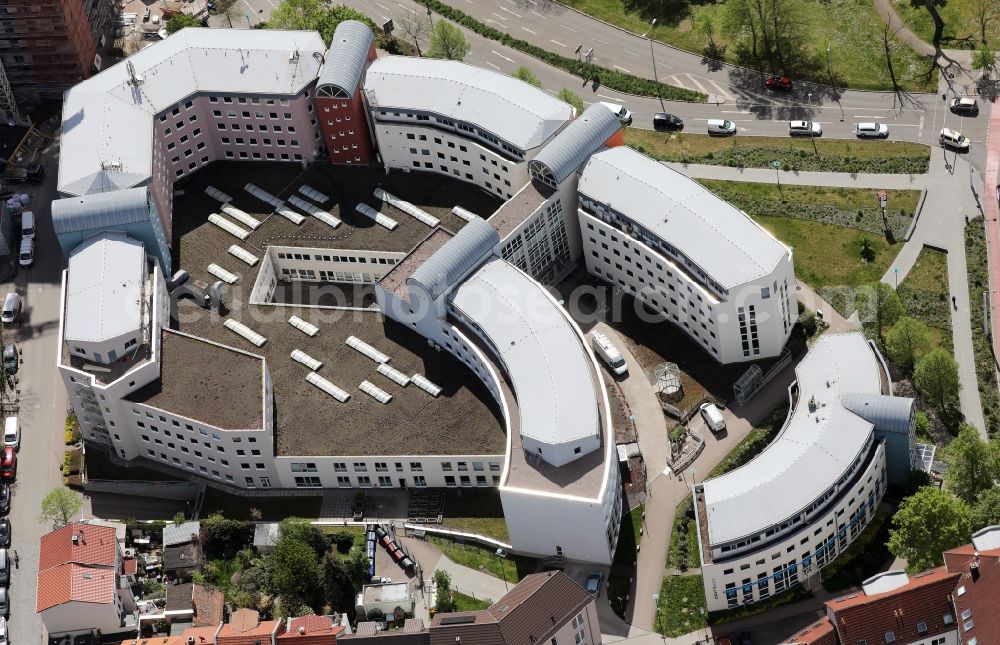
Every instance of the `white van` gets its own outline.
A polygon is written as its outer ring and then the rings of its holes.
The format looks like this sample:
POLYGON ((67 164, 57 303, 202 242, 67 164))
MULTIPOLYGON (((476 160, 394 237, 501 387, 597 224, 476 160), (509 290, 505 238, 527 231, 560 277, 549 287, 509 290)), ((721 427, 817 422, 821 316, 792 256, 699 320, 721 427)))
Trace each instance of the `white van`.
POLYGON ((16 450, 19 450, 20 436, 20 429, 17 415, 5 418, 3 441, 3 447, 12 447, 16 450))
POLYGON ((712 432, 717 433, 724 431, 726 428, 725 421, 720 410, 715 404, 706 402, 702 404, 699 408, 701 415, 712 432))
POLYGON ((0 322, 7 324, 11 324, 15 322, 21 311, 22 303, 19 295, 15 292, 10 292, 6 294, 3 304, 2 310, 0 310, 0 322))
POLYGON ((727 136, 736 134, 737 129, 734 123, 727 119, 709 119, 707 122, 707 130, 709 135, 716 136, 727 136))
POLYGON ((626 126, 631 125, 633 118, 629 110, 625 107, 621 105, 603 101, 600 103, 613 112, 618 118, 621 123, 626 126))
POLYGON ((606 335, 600 332, 593 333, 592 345, 595 352, 608 366, 613 373, 620 376, 628 373, 628 368, 620 352, 611 342, 606 335))
POLYGON ((29 238, 34 238, 35 232, 35 225, 33 213, 32 211, 25 211, 21 213, 21 233, 22 239, 29 238))
POLYGON ((19 265, 23 268, 30 268, 34 263, 34 238, 23 238, 20 245, 19 256, 19 265))

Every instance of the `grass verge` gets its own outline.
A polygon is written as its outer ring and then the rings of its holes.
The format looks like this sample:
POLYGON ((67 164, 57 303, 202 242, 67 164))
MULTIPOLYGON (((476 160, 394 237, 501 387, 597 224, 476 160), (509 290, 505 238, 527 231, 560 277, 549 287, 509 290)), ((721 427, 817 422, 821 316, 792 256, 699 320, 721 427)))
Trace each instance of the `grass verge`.
POLYGON ((442 526, 446 528, 488 536, 506 542, 510 539, 497 489, 448 489, 445 493, 445 500, 442 526))
POLYGON ((554 53, 489 26, 457 9, 437 0, 421 0, 429 11, 434 11, 488 39, 499 42, 588 81, 616 90, 640 96, 652 96, 672 100, 695 102, 704 102, 708 99, 704 93, 669 85, 623 72, 554 53))
MULTIPOLYGON (((935 8, 944 23, 941 39, 942 47, 954 49, 973 49, 979 46, 982 35, 977 17, 978 0, 949 0, 945 3, 935 3, 935 8)), ((929 43, 933 41, 935 29, 933 18, 923 3, 914 3, 897 0, 893 2, 893 8, 907 26, 922 39, 929 43)), ((994 49, 1000 44, 1000 21, 992 20, 987 26, 986 39, 994 49)))
MULTIPOLYGON (((885 231, 876 192, 872 190, 835 187, 790 185, 786 186, 753 182, 700 179, 699 183, 752 216, 777 216, 815 221, 864 231, 880 236, 885 231)), ((893 207, 887 212, 890 228, 897 239, 902 239, 913 220, 920 198, 921 190, 888 190, 888 202, 893 207)))
POLYGON ((952 351, 950 304, 948 281, 947 254, 941 251, 925 247, 920 253, 913 267, 896 289, 906 313, 930 327, 935 346, 952 351))
POLYGON ((993 437, 1000 429, 1000 395, 998 395, 995 359, 990 341, 984 328, 984 293, 989 291, 988 264, 985 228, 980 220, 976 220, 965 226, 965 244, 970 304, 970 315, 977 379, 987 432, 993 437))
POLYGON ((476 598, 456 591, 452 591, 452 598, 455 606, 454 611, 458 612, 484 610, 492 604, 492 600, 487 599, 485 600, 476 598))
POLYGON ((668 576, 663 579, 659 596, 654 628, 656 632, 669 637, 677 637, 708 626, 706 606, 702 575, 691 576, 668 576))
POLYGON ((830 592, 836 592, 859 586, 863 581, 877 572, 880 567, 893 558, 886 545, 891 527, 891 514, 878 510, 875 516, 869 523, 858 538, 837 558, 821 570, 823 587, 830 592))
POLYGON ((697 525, 694 519, 692 498, 689 494, 676 508, 666 562, 666 567, 678 569, 683 572, 688 569, 700 567, 697 538, 695 533, 697 525))
POLYGON ((486 573, 500 579, 505 579, 512 585, 518 583, 522 577, 535 571, 537 567, 537 561, 533 559, 509 554, 506 558, 501 558, 491 549, 468 543, 461 544, 445 538, 427 535, 427 540, 436 546, 444 555, 457 564, 486 573))
POLYGON ((828 171, 832 172, 918 174, 926 173, 929 166, 930 148, 926 145, 909 142, 873 141, 846 139, 809 139, 786 137, 737 136, 723 137, 687 133, 667 134, 634 128, 625 128, 624 133, 625 144, 660 161, 716 165, 741 168, 773 168, 772 163, 777 160, 784 171, 828 171))
MULTIPOLYGON (((797 77, 830 85, 831 75, 839 86, 859 89, 892 90, 892 84, 885 61, 883 38, 884 24, 868 0, 799 0, 795 6, 802 25, 803 49, 788 71, 797 77)), ((720 29, 725 21, 726 3, 686 3, 624 2, 620 0, 559 0, 567 5, 638 34, 648 32, 652 17, 658 19, 650 37, 699 55, 706 52, 710 42, 704 30, 694 27, 707 20, 715 24, 712 41, 724 60, 733 63, 741 62, 741 41, 720 29)), ((917 53, 900 40, 891 37, 892 63, 902 89, 909 91, 936 91, 937 75, 932 73, 926 83, 921 73, 926 71, 926 64, 917 53)), ((976 0, 949 0, 948 6, 955 2, 972 5, 976 0)), ((907 2, 894 2, 898 12, 907 2)))
POLYGON ((606 587, 608 599, 613 611, 623 618, 627 606, 631 588, 631 579, 635 576, 636 554, 636 548, 641 538, 640 529, 642 525, 642 513, 645 506, 639 505, 630 512, 623 515, 616 551, 609 573, 606 587))

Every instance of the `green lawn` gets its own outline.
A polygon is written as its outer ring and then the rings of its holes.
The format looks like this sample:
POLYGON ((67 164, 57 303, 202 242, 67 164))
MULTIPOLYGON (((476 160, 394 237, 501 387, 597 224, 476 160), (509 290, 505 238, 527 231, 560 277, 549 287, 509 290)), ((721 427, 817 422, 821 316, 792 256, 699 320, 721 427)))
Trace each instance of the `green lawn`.
MULTIPOLYGON (((798 0, 795 7, 799 18, 805 22, 805 55, 797 64, 796 77, 829 84, 827 50, 829 46, 829 64, 838 85, 861 89, 892 89, 887 69, 882 39, 884 27, 870 0, 798 0)), ((701 55, 710 42, 703 32, 693 27, 707 13, 717 26, 722 26, 726 2, 681 4, 680 11, 671 7, 676 3, 660 3, 643 0, 562 0, 565 4, 639 34, 647 32, 652 18, 657 18, 657 24, 652 33, 652 38, 701 55), (643 12, 635 7, 650 7, 643 12)), ((937 83, 936 73, 925 86, 919 73, 926 71, 926 63, 911 49, 900 41, 894 39, 893 65, 898 80, 908 91, 935 91, 937 83)), ((714 41, 725 48, 725 59, 735 63, 738 42, 716 27, 714 41)), ((962 0, 969 5, 975 0, 962 0)))
POLYGON ((489 599, 482 600, 456 591, 452 591, 452 596, 456 612, 472 611, 483 610, 489 607, 493 601, 489 599))
POLYGON ((630 579, 635 576, 636 546, 640 543, 641 535, 643 505, 639 505, 629 513, 623 516, 619 534, 617 547, 608 577, 606 588, 609 601, 613 610, 620 616, 624 617, 631 586, 630 579))
POLYGON ((508 543, 509 536, 498 491, 494 489, 461 489, 446 491, 442 526, 451 529, 483 535, 508 543))
POLYGON ((493 550, 470 543, 461 544, 445 538, 429 535, 426 539, 440 549, 443 554, 455 563, 492 575, 497 578, 505 579, 513 585, 517 583, 523 577, 534 572, 537 567, 537 561, 531 558, 513 555, 509 555, 505 558, 500 558, 493 550))
MULTIPOLYGON (((977 0, 949 0, 945 3, 939 4, 935 7, 944 23, 944 29, 942 33, 942 47, 954 49, 970 49, 978 47, 982 36, 976 10, 978 4, 977 0)), ((932 42, 934 35, 934 24, 930 13, 922 3, 912 3, 908 0, 893 0, 893 8, 911 30, 927 42, 932 42)), ((986 30, 987 40, 994 49, 1000 44, 1000 20, 993 20, 986 30)))
POLYGON ((847 550, 822 570, 822 582, 825 589, 830 592, 837 592, 860 585, 864 580, 873 575, 887 562, 894 558, 886 547, 891 521, 891 515, 878 510, 875 516, 857 539, 849 546, 847 550))
POLYGON ((907 314, 925 323, 931 330, 936 347, 942 347, 950 352, 952 348, 951 319, 951 306, 948 283, 947 255, 943 252, 926 247, 920 253, 915 264, 897 288, 897 292, 907 314))
MULTIPOLYGON (((753 218, 779 239, 793 248, 793 259, 796 276, 817 290, 846 286, 854 287, 878 281, 891 264, 900 247, 899 243, 891 246, 881 237, 853 229, 810 221, 771 216, 753 218), (862 261, 860 254, 862 242, 865 237, 869 240, 876 256, 872 262, 862 261)), ((831 302, 840 310, 839 302, 831 302)), ((848 310, 854 307, 852 302, 848 310)))
POLYGON ((636 128, 625 128, 624 133, 625 144, 661 161, 704 164, 751 168, 773 168, 772 161, 779 161, 783 170, 871 173, 925 173, 929 165, 930 148, 923 144, 896 141, 841 139, 809 139, 786 137, 743 136, 715 137, 698 133, 683 133, 667 134, 636 128))
MULTIPOLYGON (((752 216, 767 216, 771 215, 822 222, 866 231, 881 236, 885 231, 876 191, 867 189, 795 185, 783 186, 767 183, 701 179, 697 181, 713 192, 752 216)), ((889 208, 887 213, 890 227, 897 239, 902 239, 911 224, 920 200, 921 190, 888 190, 889 208)))
POLYGON ((668 576, 663 579, 660 592, 654 626, 656 632, 669 637, 676 637, 707 627, 707 612, 702 575, 668 576))

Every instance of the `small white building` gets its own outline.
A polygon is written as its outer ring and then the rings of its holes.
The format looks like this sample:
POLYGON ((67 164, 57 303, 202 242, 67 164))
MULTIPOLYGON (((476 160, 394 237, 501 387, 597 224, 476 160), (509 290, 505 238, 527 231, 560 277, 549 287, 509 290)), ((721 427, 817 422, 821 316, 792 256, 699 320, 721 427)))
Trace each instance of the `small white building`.
POLYGON ((415 608, 415 599, 410 584, 402 581, 397 583, 374 584, 364 585, 361 593, 357 594, 356 601, 356 611, 359 617, 364 616, 370 617, 375 613, 381 612, 383 616, 392 616, 399 608, 408 616, 412 616, 415 608))

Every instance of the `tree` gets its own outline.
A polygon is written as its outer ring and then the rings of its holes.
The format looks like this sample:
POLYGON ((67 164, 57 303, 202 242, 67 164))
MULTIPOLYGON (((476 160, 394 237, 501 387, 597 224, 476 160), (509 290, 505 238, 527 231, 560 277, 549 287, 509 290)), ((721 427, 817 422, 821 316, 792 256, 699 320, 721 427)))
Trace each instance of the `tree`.
POLYGON ((944 451, 944 458, 948 465, 947 480, 948 489, 959 498, 971 505, 975 503, 981 493, 993 487, 994 482, 1000 475, 1000 451, 995 443, 981 439, 977 430, 968 424, 962 424, 957 437, 944 451))
POLYGON ((974 7, 976 18, 980 28, 980 36, 981 42, 985 45, 987 41, 987 32, 991 24, 1000 18, 1000 7, 995 0, 974 0, 974 7))
POLYGON ((454 611, 455 607, 451 587, 451 576, 446 570, 438 569, 433 572, 432 580, 436 589, 435 602, 435 606, 439 613, 454 611))
POLYGON ((986 527, 1000 524, 1000 487, 991 487, 981 493, 978 499, 972 508, 972 529, 977 530, 986 527))
POLYGON ((123 52, 126 56, 130 56, 136 53, 142 49, 143 42, 143 38, 141 33, 137 31, 132 31, 125 36, 122 47, 123 52))
POLYGON ((890 286, 880 282, 877 282, 860 288, 855 301, 855 306, 858 312, 859 318, 870 335, 874 332, 880 340, 883 336, 883 329, 892 326, 903 313, 903 307, 896 292, 890 286))
POLYGON ((278 8, 271 15, 266 27, 272 29, 307 30, 319 31, 325 42, 329 43, 337 26, 344 20, 356 20, 364 23, 370 27, 376 34, 380 33, 371 19, 361 12, 346 5, 339 5, 327 6, 323 0, 284 0, 278 8))
POLYGON ((252 543, 253 531, 253 526, 250 522, 225 518, 221 513, 215 513, 200 521, 200 531, 199 540, 202 551, 208 560, 231 558, 238 552, 252 543))
POLYGON ((59 487, 52 490, 43 497, 40 504, 40 520, 45 521, 50 521, 59 526, 66 525, 75 517, 82 507, 82 496, 66 487, 59 487))
POLYGON ((178 13, 168 19, 166 26, 167 33, 172 34, 186 27, 198 27, 202 26, 201 21, 192 15, 182 13, 178 13))
POLYGON ((310 545, 298 539, 280 537, 268 559, 267 568, 270 574, 270 585, 275 594, 280 597, 283 606, 296 608, 304 604, 312 605, 315 601, 320 581, 320 566, 315 552, 310 545))
POLYGON ((907 560, 910 570, 920 571, 942 564, 944 551, 965 543, 971 532, 970 510, 964 502, 933 486, 925 486, 903 501, 893 517, 887 545, 890 552, 899 557, 907 560))
POLYGON ((431 37, 430 48, 427 53, 428 57, 462 61, 470 50, 470 45, 461 30, 445 20, 439 20, 434 27, 431 37))
POLYGON ((960 387, 957 362, 945 350, 937 349, 930 352, 919 361, 914 372, 914 384, 919 392, 940 412, 944 412, 951 403, 957 399, 960 387))
POLYGON ((578 114, 582 113, 585 108, 583 100, 576 94, 567 88, 562 88, 557 96, 561 100, 569 104, 575 108, 578 114))
POLYGON ((184 511, 178 511, 175 515, 172 521, 173 525, 178 526, 186 522, 186 517, 184 511))
POLYGON ((886 344, 889 356, 900 368, 908 371, 912 370, 917 361, 932 348, 932 338, 929 328, 923 323, 913 318, 904 316, 898 320, 894 326, 888 331, 886 344))
POLYGON ((418 57, 422 55, 420 47, 420 40, 428 36, 431 30, 429 20, 424 14, 413 11, 411 11, 400 20, 400 29, 407 37, 413 41, 418 53, 418 57))
POLYGON ((354 584, 346 563, 332 553, 328 553, 323 559, 322 568, 324 599, 326 603, 336 611, 345 612, 354 608, 354 602, 358 587, 354 584))
POLYGON ((710 11, 702 11, 695 17, 694 26, 697 32, 705 36, 709 43, 708 45, 709 49, 715 49, 716 45, 714 38, 717 30, 715 14, 710 11))
POLYGON ((974 54, 971 62, 973 69, 980 70, 986 75, 992 74, 997 68, 997 53, 991 49, 984 43, 974 54))
POLYGON ((513 76, 518 79, 538 88, 542 88, 542 83, 533 73, 530 69, 524 66, 520 66, 514 73, 513 76))
POLYGON ((767 68, 772 71, 786 72, 810 59, 805 48, 810 31, 796 0, 727 0, 724 10, 722 29, 738 41, 738 58, 761 69, 767 68))
POLYGON ((329 547, 328 541, 320 529, 306 520, 300 518, 290 517, 281 521, 279 525, 279 534, 280 538, 289 538, 301 541, 309 545, 314 551, 317 557, 321 557, 329 547))

